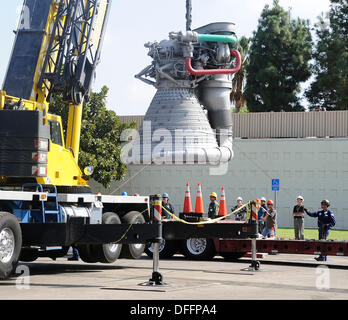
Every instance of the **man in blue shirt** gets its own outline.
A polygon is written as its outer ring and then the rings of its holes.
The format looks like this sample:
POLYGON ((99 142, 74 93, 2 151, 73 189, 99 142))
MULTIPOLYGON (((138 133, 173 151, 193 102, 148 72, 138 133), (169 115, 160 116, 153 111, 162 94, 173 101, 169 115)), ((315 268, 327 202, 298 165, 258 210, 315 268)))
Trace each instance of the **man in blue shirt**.
POLYGON ((169 197, 168 193, 163 193, 162 198, 162 206, 168 211, 163 210, 162 211, 162 218, 167 219, 172 219, 172 217, 167 211, 171 212, 169 213, 175 214, 175 210, 173 205, 169 202, 169 197))
MULTIPOLYGON (((334 215, 332 211, 327 208, 330 206, 330 202, 327 200, 322 200, 321 202, 321 206, 322 210, 315 212, 309 212, 305 207, 304 211, 310 216, 313 217, 318 218, 318 222, 319 240, 326 240, 329 234, 331 228, 335 226, 336 222, 335 216, 334 215)), ((322 254, 317 258, 314 258, 318 261, 327 261, 327 256, 322 254)))

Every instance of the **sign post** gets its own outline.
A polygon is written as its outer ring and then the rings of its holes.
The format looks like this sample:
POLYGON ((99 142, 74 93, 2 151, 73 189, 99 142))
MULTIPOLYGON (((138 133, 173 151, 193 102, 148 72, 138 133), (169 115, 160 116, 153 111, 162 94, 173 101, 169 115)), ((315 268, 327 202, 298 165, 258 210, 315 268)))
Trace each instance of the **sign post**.
POLYGON ((280 189, 280 179, 272 179, 272 191, 274 191, 275 195, 274 193, 275 210, 277 207, 277 191, 281 190, 280 189))

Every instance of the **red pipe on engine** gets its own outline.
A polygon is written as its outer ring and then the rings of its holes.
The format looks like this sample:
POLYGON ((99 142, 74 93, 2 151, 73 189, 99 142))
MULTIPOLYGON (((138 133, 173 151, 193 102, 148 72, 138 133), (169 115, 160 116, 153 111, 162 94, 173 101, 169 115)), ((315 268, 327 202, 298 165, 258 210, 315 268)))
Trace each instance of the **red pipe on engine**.
POLYGON ((231 55, 236 57, 236 67, 232 69, 207 69, 199 70, 193 69, 191 62, 191 58, 187 58, 185 59, 186 65, 186 67, 189 73, 195 76, 207 75, 226 74, 234 74, 238 72, 240 70, 242 62, 241 61, 241 56, 238 50, 231 50, 231 55))

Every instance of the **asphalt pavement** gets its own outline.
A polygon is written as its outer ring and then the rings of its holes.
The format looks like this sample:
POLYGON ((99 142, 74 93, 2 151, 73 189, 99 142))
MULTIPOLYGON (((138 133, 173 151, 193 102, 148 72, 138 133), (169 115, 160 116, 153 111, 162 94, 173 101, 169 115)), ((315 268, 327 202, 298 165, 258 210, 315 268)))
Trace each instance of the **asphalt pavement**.
POLYGON ((69 262, 65 257, 53 261, 47 258, 41 258, 31 263, 20 263, 17 269, 19 276, 6 280, 0 281, 0 300, 12 299, 71 299, 132 300, 136 299, 153 300, 170 300, 174 299, 191 300, 199 293, 199 298, 209 300, 268 299, 348 299, 348 257, 333 256, 326 262, 315 262, 314 256, 278 254, 280 255, 266 255, 260 260, 261 266, 260 271, 252 271, 248 269, 250 262, 250 258, 244 258, 236 262, 226 262, 221 257, 217 257, 212 261, 189 261, 177 254, 173 259, 160 261, 160 270, 167 285, 154 287, 145 285, 152 273, 152 260, 145 256, 138 260, 121 259, 112 264, 88 264, 81 261, 69 262))

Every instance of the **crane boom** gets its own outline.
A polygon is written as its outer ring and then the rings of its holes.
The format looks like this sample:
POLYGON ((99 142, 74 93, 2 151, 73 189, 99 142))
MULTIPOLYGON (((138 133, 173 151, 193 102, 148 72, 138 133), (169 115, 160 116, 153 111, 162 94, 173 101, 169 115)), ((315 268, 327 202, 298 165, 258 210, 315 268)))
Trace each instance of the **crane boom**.
POLYGON ((47 25, 47 20, 52 11, 52 1, 42 0, 44 1, 34 0, 25 0, 24 3, 18 28, 16 32, 16 36, 8 68, 4 82, 3 89, 8 95, 34 101, 36 100, 35 93, 35 74, 37 73, 38 65, 42 56, 41 52, 42 44, 46 41, 49 25, 47 25))

